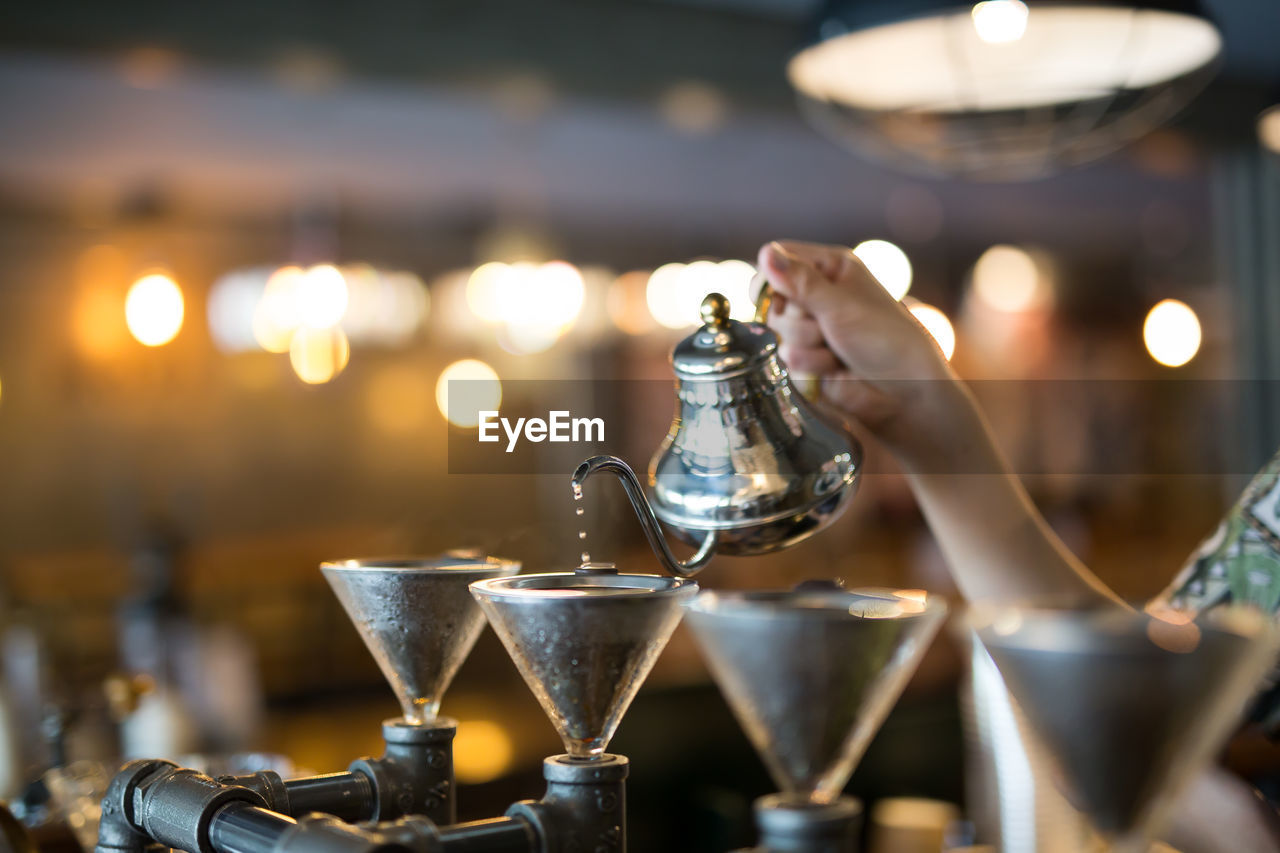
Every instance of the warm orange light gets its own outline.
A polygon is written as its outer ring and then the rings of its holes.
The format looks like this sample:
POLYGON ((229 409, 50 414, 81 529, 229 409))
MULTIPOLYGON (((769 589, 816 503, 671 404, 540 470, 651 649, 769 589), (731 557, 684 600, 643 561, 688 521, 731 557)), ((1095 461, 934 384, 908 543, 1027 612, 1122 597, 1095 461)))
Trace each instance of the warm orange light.
POLYGON ((454 768, 458 781, 469 784, 478 784, 496 779, 511 768, 515 754, 513 738, 499 723, 483 720, 470 720, 460 723, 453 745, 454 755, 454 768))
POLYGON ((654 329, 654 323, 645 301, 645 290, 649 275, 643 271, 632 271, 620 275, 609 287, 606 298, 606 306, 611 320, 620 330, 629 335, 640 335, 648 333, 654 329))
POLYGON ((1153 359, 1163 366, 1180 367, 1194 358, 1200 347, 1202 339, 1201 325, 1194 311, 1183 302, 1172 299, 1165 299, 1155 305, 1149 312, 1144 323, 1143 335, 1147 350, 1153 359))
POLYGON ((910 289, 913 278, 913 270, 909 259, 902 249, 889 241, 877 239, 862 242, 853 248, 853 253, 893 298, 901 300, 910 289))
POLYGON ((986 250, 975 263, 972 273, 972 284, 975 295, 992 308, 1005 313, 1018 313, 1044 307, 1052 301, 1052 286, 1034 257, 1027 250, 1011 245, 995 245, 986 250))
POLYGON ((146 346, 157 347, 170 342, 181 331, 184 315, 184 299, 178 286, 167 274, 153 273, 142 277, 132 285, 126 297, 125 308, 126 323, 130 332, 136 340, 146 346))
POLYGON ((331 264, 322 264, 309 267, 294 287, 295 313, 300 324, 315 329, 324 329, 336 326, 341 322, 349 304, 349 290, 341 271, 331 264))
POLYGON ((117 247, 103 244, 90 247, 77 260, 75 272, 75 295, 71 315, 72 336, 81 353, 93 359, 105 359, 121 351, 128 343, 130 336, 120 305, 127 292, 128 275, 126 257, 117 247))
POLYGON ((381 369, 371 377, 366 390, 366 402, 370 420, 382 431, 393 434, 410 434, 424 426, 431 411, 432 393, 429 383, 422 374, 421 370, 410 364, 394 364, 381 369))
POLYGON ((289 351, 293 332, 301 322, 296 309, 297 301, 296 295, 304 275, 303 270, 295 266, 285 266, 277 270, 269 278, 254 312, 253 321, 253 331, 255 340, 266 352, 281 353, 289 351))
POLYGON ((950 361, 954 353, 956 345, 956 336, 953 325, 944 313, 935 307, 922 302, 914 301, 909 308, 910 313, 930 334, 938 345, 946 359, 950 361))
POLYGON ((340 328, 318 329, 303 327, 294 332, 289 348, 290 362, 298 378, 308 384, 322 384, 334 379, 347 365, 350 354, 349 343, 345 334, 340 328))
POLYGON ((502 397, 502 387, 497 372, 486 363, 475 359, 465 359, 450 364, 441 374, 437 382, 435 395, 438 408, 446 420, 458 427, 471 428, 479 425, 479 411, 494 411, 499 409, 502 397), (458 383, 451 394, 449 385, 454 382, 458 383))

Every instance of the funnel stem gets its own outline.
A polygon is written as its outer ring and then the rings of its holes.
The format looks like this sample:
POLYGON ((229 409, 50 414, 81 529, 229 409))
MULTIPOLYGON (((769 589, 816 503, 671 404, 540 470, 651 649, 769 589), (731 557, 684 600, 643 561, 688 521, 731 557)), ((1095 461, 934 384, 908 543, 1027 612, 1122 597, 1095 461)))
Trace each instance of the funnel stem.
POLYGON ((598 455, 587 459, 577 468, 572 476, 572 484, 578 490, 587 478, 599 471, 605 471, 617 476, 638 516, 647 540, 662 564, 672 574, 679 577, 690 577, 706 565, 715 554, 717 542, 717 532, 709 531, 693 556, 683 561, 676 558, 669 548, 659 522, 651 507, 637 476, 626 462, 616 456, 598 455))

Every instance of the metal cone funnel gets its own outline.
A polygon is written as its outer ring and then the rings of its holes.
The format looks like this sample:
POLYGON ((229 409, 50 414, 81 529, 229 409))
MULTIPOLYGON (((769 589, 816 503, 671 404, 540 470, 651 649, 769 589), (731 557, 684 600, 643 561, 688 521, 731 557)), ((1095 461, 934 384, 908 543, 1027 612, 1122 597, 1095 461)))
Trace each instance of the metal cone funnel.
POLYGON ((436 718, 442 696, 481 632, 485 620, 468 592, 468 584, 478 580, 515 575, 521 564, 494 558, 461 555, 441 557, 351 560, 321 564, 321 570, 394 691, 409 723, 424 724, 436 718))
POLYGON ((587 758, 603 754, 620 721, 680 619, 682 602, 694 596, 698 586, 691 581, 650 575, 586 573, 555 573, 482 581, 471 586, 474 595, 525 680, 559 734, 570 757, 587 758))
POLYGON ((837 797, 855 766, 914 671, 946 614, 943 601, 916 591, 898 593, 878 590, 833 591, 702 593, 688 607, 687 621, 727 702, 783 793, 816 803, 828 803, 837 797))
POLYGON ((1062 792, 1093 821, 1094 827, 1117 847, 1143 849, 1182 783, 1198 773, 1224 742, 1276 658, 1280 635, 1267 619, 1253 611, 1228 608, 1211 612, 1199 625, 1182 613, 1153 615, 1117 608, 1093 611, 1045 610, 1006 608, 973 611, 973 625, 1035 733, 1056 763, 1062 792))

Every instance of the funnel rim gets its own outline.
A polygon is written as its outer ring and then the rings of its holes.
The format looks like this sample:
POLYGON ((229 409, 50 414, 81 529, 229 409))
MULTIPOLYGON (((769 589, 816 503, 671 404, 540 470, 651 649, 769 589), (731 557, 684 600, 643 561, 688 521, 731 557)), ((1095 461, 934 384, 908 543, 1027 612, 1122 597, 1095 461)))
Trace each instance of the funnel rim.
POLYGON ((359 557, 325 561, 320 564, 321 571, 325 573, 354 574, 380 572, 385 573, 460 574, 468 572, 502 572, 505 576, 518 574, 522 566, 521 561, 492 556, 475 556, 452 553, 434 555, 398 555, 375 557, 359 557))
POLYGON ((690 613, 716 618, 825 619, 835 621, 851 619, 902 620, 918 618, 941 618, 948 610, 947 601, 935 594, 904 596, 905 590, 867 587, 833 591, 799 590, 705 590, 684 605, 690 613), (896 613, 855 612, 853 603, 868 603, 881 602, 901 607, 896 613))
POLYGON ((491 578, 473 582, 470 586, 473 595, 479 598, 497 598, 514 601, 553 600, 598 601, 623 600, 637 595, 649 600, 655 597, 693 597, 699 588, 693 580, 653 574, 601 574, 583 575, 570 572, 556 572, 491 578), (604 594, 589 597, 576 594, 581 587, 619 590, 615 595, 604 594))

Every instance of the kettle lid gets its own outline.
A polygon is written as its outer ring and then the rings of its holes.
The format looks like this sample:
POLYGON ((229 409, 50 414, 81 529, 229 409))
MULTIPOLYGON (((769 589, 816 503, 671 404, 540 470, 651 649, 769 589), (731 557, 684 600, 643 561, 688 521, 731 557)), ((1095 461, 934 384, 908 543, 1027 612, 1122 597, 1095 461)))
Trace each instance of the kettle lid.
POLYGON ((730 319, 730 304, 726 297, 718 293, 711 293, 703 299, 700 309, 704 325, 677 345, 671 357, 673 367, 678 375, 697 378, 719 378, 744 371, 763 361, 776 351, 778 340, 776 335, 761 323, 746 323, 730 319))

